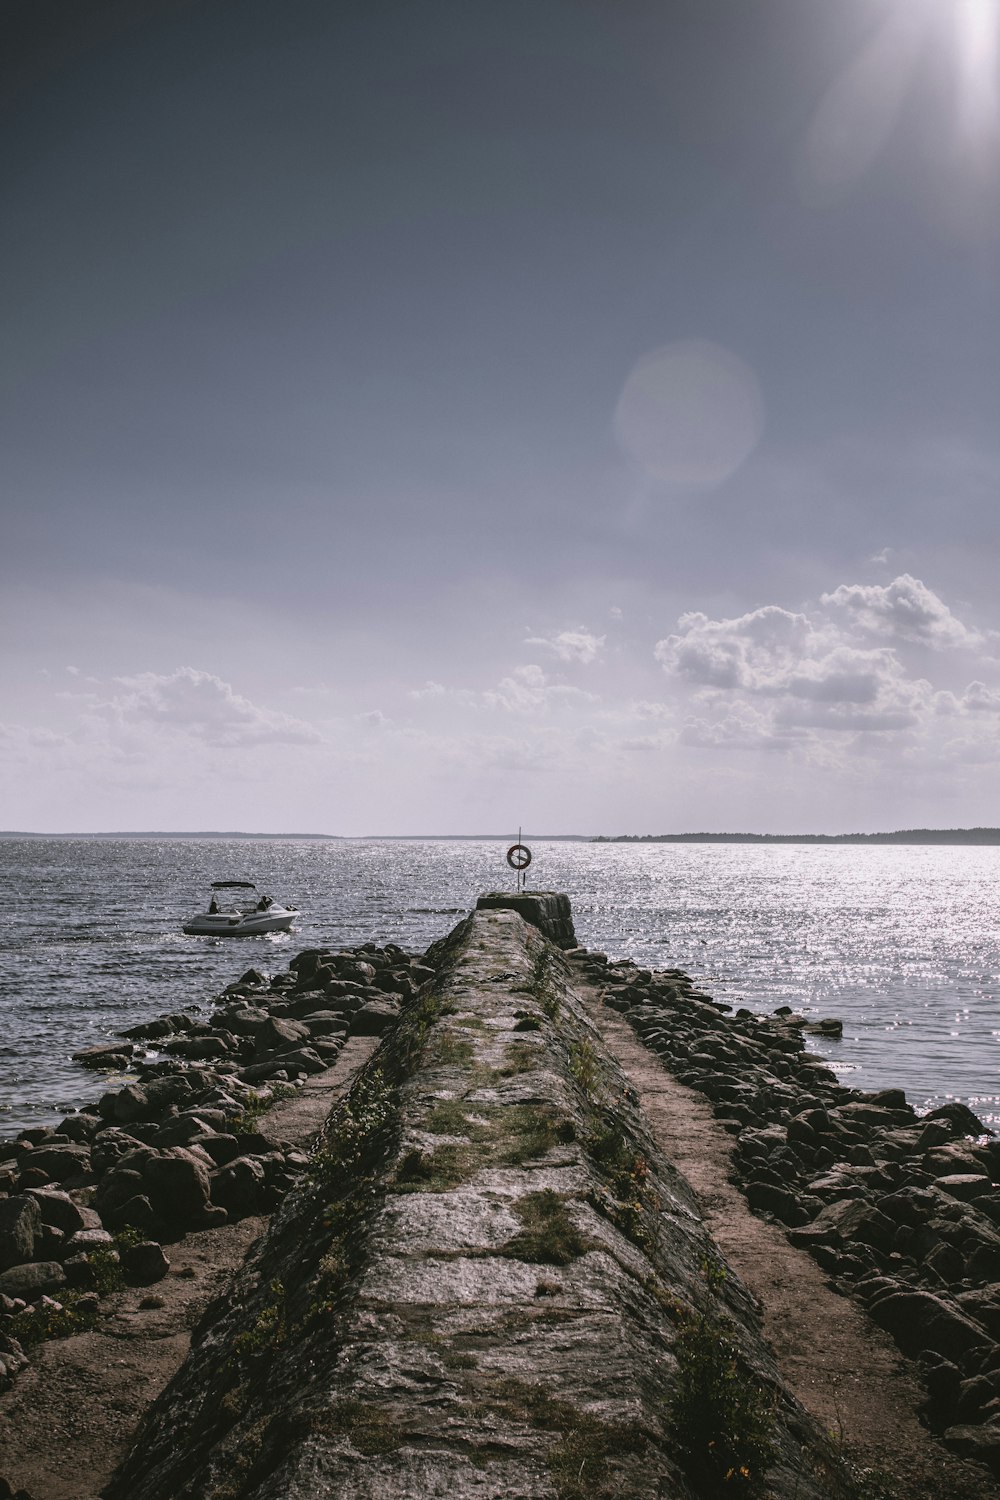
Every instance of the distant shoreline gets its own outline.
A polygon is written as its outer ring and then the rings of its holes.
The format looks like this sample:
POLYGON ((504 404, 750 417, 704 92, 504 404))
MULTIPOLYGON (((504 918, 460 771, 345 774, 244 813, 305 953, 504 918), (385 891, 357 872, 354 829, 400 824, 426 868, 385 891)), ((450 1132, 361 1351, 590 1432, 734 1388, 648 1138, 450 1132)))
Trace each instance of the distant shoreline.
POLYGON ((698 833, 597 836, 591 842, 598 843, 722 843, 737 844, 754 843, 921 845, 1000 845, 1000 828, 977 828, 964 829, 912 829, 871 833, 822 834, 698 833))
MULTIPOLYGON (((587 834, 521 834, 522 841, 603 844, 825 844, 1000 846, 1000 828, 977 827, 962 829, 909 829, 885 832, 832 834, 820 833, 787 834, 732 832, 697 832, 658 834, 591 835, 587 834)), ((215 841, 231 840, 348 842, 381 841, 449 842, 454 841, 503 842, 514 839, 512 833, 445 834, 391 834, 341 835, 295 832, 272 833, 237 831, 169 831, 37 832, 0 829, 0 841, 60 839, 86 841, 170 840, 215 841)))
MULTIPOLYGON (((235 840, 362 841, 470 841, 509 842, 517 836, 511 832, 463 834, 396 834, 334 835, 319 833, 288 832, 272 833, 237 831, 172 831, 168 830, 77 832, 68 831, 46 832, 0 830, 0 840, 35 840, 58 839, 99 841, 141 839, 235 840)), ((595 842, 594 836, 589 834, 539 835, 524 833, 521 838, 545 842, 595 842)))

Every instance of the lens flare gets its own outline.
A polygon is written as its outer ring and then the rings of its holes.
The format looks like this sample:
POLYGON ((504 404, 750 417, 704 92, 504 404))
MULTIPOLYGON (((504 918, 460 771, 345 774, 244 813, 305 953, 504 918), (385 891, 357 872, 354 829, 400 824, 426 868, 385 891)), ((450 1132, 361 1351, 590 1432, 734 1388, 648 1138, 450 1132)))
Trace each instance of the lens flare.
POLYGON ((926 86, 924 62, 928 56, 940 56, 953 77, 955 102, 952 118, 942 119, 938 139, 951 145, 947 170, 972 179, 996 174, 1000 158, 1000 0, 894 0, 851 63, 833 79, 812 120, 801 149, 798 172, 800 193, 810 203, 836 199, 876 163, 904 116, 904 107, 914 88, 926 86))
POLYGON ((1000 81, 997 74, 1000 61, 1000 7, 997 0, 951 0, 955 10, 956 39, 959 89, 959 122, 963 137, 977 141, 996 132, 1000 113, 1000 81))
POLYGON ((763 401, 755 373, 735 354, 706 340, 676 342, 646 354, 634 367, 625 384, 615 412, 614 427, 620 446, 651 476, 670 485, 699 490, 712 489, 733 475, 757 445, 763 428, 763 401))

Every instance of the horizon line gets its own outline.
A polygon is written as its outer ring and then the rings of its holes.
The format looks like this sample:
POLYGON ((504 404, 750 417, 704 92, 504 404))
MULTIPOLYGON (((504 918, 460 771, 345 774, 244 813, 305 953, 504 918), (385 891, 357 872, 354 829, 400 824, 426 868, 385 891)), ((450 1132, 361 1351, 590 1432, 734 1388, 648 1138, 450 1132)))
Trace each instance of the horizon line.
MULTIPOLYGON (((991 825, 935 828, 926 826, 864 832, 856 830, 842 833, 812 832, 693 831, 676 833, 632 833, 611 835, 587 833, 520 833, 521 840, 598 842, 775 841, 836 841, 886 839, 917 835, 995 835, 1000 842, 1000 827, 991 825)), ((44 839, 49 838, 86 839, 150 838, 173 839, 233 839, 347 841, 356 840, 468 840, 501 841, 515 837, 510 832, 444 833, 394 833, 334 834, 318 832, 273 832, 238 830, 218 830, 120 829, 116 830, 72 831, 0 830, 0 839, 44 839)))

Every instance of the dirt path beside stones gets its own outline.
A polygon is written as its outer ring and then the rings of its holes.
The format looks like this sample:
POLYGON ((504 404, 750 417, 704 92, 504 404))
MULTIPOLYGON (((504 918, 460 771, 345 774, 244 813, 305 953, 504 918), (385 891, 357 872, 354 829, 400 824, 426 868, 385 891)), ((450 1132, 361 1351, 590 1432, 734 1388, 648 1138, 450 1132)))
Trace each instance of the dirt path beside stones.
MULTIPOLYGON (((266 1218, 254 1217, 191 1235, 167 1248, 172 1265, 166 1278, 152 1287, 130 1288, 107 1299, 100 1323, 86 1333, 44 1344, 31 1352, 32 1364, 0 1400, 0 1475, 15 1489, 24 1488, 33 1500, 95 1500, 131 1444, 136 1425, 182 1363, 188 1351, 191 1333, 210 1301, 219 1294, 266 1225, 266 1218)), ((294 1096, 277 1104, 262 1120, 260 1130, 277 1143, 303 1146, 313 1137, 378 1042, 376 1038, 356 1037, 347 1040, 333 1067, 311 1077, 294 1096)))
POLYGON ((740 1191, 729 1181, 732 1140, 717 1123, 706 1099, 673 1079, 619 1015, 603 1006, 597 989, 574 976, 574 988, 638 1094, 656 1141, 696 1192, 707 1223, 726 1260, 762 1304, 764 1329, 787 1384, 858 1466, 891 1475, 899 1500, 996 1500, 1000 1489, 982 1467, 953 1458, 924 1430, 915 1413, 925 1393, 891 1340, 852 1302, 834 1292, 809 1254, 791 1245, 780 1228, 754 1216, 740 1191))

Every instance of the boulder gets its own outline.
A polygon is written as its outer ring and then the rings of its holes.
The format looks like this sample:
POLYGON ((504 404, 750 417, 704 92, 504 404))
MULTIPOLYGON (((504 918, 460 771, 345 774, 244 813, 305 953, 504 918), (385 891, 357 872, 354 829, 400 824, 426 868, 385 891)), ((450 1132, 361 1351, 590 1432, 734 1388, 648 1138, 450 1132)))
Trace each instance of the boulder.
POLYGON ((945 1122, 952 1126, 958 1134, 975 1137, 992 1136, 996 1133, 990 1129, 966 1106, 957 1101, 951 1101, 928 1112, 924 1119, 945 1122))
POLYGON ((977 1461, 990 1468, 994 1474, 1000 1474, 1000 1423, 992 1421, 980 1426, 965 1424, 956 1425, 946 1429, 942 1435, 945 1445, 961 1457, 977 1461))
POLYGON ((989 1343, 989 1336, 984 1329, 942 1298, 924 1290, 914 1289, 895 1292, 873 1304, 871 1314, 878 1323, 893 1335, 902 1350, 911 1355, 917 1355, 929 1349, 959 1365, 964 1355, 989 1343))
POLYGON ((894 1223, 871 1202, 860 1198, 852 1198, 831 1203, 822 1209, 809 1227, 839 1243, 860 1242, 888 1253, 892 1246, 895 1230, 894 1223))
POLYGON ((258 1159, 250 1156, 240 1156, 211 1175, 211 1197, 213 1204, 220 1205, 226 1209, 232 1221, 261 1211, 263 1191, 265 1186, 265 1168, 258 1159))
POLYGON ((160 1280, 166 1275, 170 1265, 169 1259, 159 1243, 151 1240, 146 1240, 130 1246, 121 1252, 121 1263, 122 1271, 129 1281, 142 1285, 150 1285, 160 1280))
POLYGON ((67 1143, 65 1144, 40 1146, 31 1153, 29 1164, 32 1169, 43 1172, 49 1180, 60 1182, 88 1174, 91 1169, 91 1152, 87 1145, 80 1143, 67 1143))
POLYGON ((0 1293, 13 1298, 19 1298, 31 1304, 42 1296, 58 1290, 66 1284, 66 1277, 62 1267, 58 1262, 34 1262, 11 1267, 0 1274, 0 1293))
POLYGON ((983 1174, 966 1173, 938 1176, 935 1183, 936 1188, 963 1202, 969 1202, 990 1192, 991 1184, 989 1177, 983 1174))
POLYGON ((297 1020, 269 1017, 264 1025, 258 1029, 255 1035, 255 1056, 262 1061, 270 1054, 289 1044, 300 1044, 309 1038, 308 1028, 297 1020))
POLYGON ((25 1196, 31 1198, 38 1206, 42 1222, 60 1229, 69 1235, 88 1226, 86 1214, 67 1192, 55 1189, 36 1188, 28 1190, 25 1196))
POLYGON ((67 1255, 86 1253, 99 1249, 112 1249, 114 1245, 113 1235, 105 1229, 81 1229, 75 1233, 66 1241, 65 1250, 67 1255))
POLYGON ((352 1021, 352 1033, 362 1036, 375 1036, 382 1035, 397 1023, 401 1012, 399 1004, 386 998, 368 1000, 355 1014, 352 1021))
POLYGON ((107 1211, 106 1218, 113 1229, 118 1230, 129 1228, 144 1233, 150 1229, 156 1220, 156 1215, 150 1198, 143 1194, 137 1193, 107 1211))
POLYGON ((43 1222, 38 1203, 26 1194, 0 1200, 0 1273, 30 1260, 34 1253, 35 1241, 40 1235, 43 1222))
POLYGON ((125 1068, 133 1056, 135 1049, 131 1042, 122 1041, 103 1044, 83 1049, 72 1054, 72 1059, 89 1068, 99 1069, 110 1068, 125 1068))
POLYGON ((174 1147, 152 1157, 146 1162, 143 1174, 143 1183, 156 1210, 170 1222, 183 1224, 198 1219, 209 1203, 210 1183, 209 1172, 203 1161, 189 1149, 174 1147))

